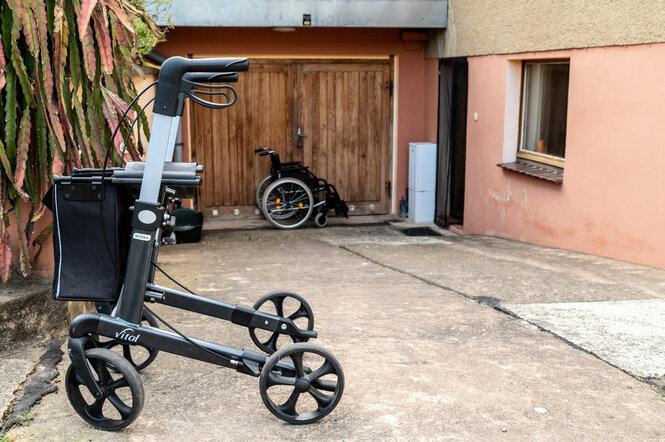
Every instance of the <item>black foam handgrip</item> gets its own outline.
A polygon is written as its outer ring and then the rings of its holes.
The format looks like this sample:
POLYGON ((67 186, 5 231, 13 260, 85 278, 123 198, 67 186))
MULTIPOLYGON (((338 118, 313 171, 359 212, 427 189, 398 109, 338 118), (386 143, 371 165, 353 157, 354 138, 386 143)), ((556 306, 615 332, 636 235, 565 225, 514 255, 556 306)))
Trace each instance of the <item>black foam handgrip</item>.
POLYGON ((195 59, 180 57, 171 57, 164 62, 160 69, 160 77, 164 73, 164 69, 178 71, 183 73, 188 72, 243 72, 249 70, 249 62, 247 58, 201 58, 195 59))
POLYGON ((211 73, 240 72, 249 70, 249 61, 245 58, 210 58, 192 59, 180 57, 171 57, 162 64, 159 75, 157 89, 153 111, 155 113, 170 116, 176 116, 177 112, 178 96, 180 82, 184 75, 189 72, 198 73, 211 73))
POLYGON ((234 72, 210 73, 204 72, 189 72, 183 75, 183 79, 194 83, 211 83, 215 82, 224 83, 230 83, 238 81, 238 74, 234 72))

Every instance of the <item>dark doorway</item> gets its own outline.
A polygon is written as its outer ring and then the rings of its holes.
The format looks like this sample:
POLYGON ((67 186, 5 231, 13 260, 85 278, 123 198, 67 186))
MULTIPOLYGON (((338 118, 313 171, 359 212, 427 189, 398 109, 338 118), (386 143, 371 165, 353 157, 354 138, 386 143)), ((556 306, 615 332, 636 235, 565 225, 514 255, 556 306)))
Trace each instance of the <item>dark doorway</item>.
POLYGON ((439 67, 439 107, 438 130, 438 158, 435 221, 438 225, 448 226, 452 224, 463 224, 466 147, 467 98, 468 92, 468 64, 466 58, 442 60, 439 67))

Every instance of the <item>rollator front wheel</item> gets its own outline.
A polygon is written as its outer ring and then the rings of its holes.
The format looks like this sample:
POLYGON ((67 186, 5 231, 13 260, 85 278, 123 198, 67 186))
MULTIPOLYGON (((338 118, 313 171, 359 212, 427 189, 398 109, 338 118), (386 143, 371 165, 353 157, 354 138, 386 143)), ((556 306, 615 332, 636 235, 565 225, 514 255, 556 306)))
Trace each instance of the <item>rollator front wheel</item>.
POLYGON ((305 223, 309 218, 313 209, 314 201, 312 193, 309 187, 302 181, 298 179, 297 178, 281 178, 269 185, 264 193, 262 203, 263 212, 267 220, 274 226, 281 229, 293 229, 298 227, 305 223))
MULTIPOLYGON (((253 309, 259 311, 287 318, 294 322, 295 325, 302 330, 313 330, 314 326, 314 316, 311 308, 304 298, 294 293, 288 292, 274 292, 266 295, 261 298, 253 305, 253 309)), ((269 354, 275 353, 285 340, 289 343, 302 342, 308 341, 306 338, 299 338, 282 334, 277 331, 273 332, 266 330, 253 328, 249 328, 249 333, 252 340, 258 348, 269 354)))
POLYGON ((93 348, 85 351, 85 357, 92 370, 93 376, 103 391, 103 397, 95 399, 84 384, 74 364, 69 365, 65 378, 65 385, 68 398, 75 411, 87 422, 97 428, 108 431, 116 431, 129 425, 139 416, 144 403, 144 390, 139 374, 130 363, 120 355, 112 350, 100 348, 93 348))
POLYGON ((341 366, 332 354, 320 347, 309 343, 297 343, 285 347, 272 355, 266 362, 262 370, 259 381, 260 393, 264 403, 271 413, 290 424, 306 424, 315 422, 321 419, 331 412, 340 401, 344 388, 344 376, 341 366))

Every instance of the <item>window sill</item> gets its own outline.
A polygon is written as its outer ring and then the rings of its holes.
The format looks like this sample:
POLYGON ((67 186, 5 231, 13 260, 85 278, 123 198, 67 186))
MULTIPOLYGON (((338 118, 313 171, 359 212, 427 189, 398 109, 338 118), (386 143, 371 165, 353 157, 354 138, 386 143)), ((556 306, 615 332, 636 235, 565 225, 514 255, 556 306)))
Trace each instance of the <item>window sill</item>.
POLYGON ((515 162, 511 163, 501 163, 496 165, 506 170, 533 177, 556 184, 562 184, 563 180, 563 172, 522 162, 515 162))

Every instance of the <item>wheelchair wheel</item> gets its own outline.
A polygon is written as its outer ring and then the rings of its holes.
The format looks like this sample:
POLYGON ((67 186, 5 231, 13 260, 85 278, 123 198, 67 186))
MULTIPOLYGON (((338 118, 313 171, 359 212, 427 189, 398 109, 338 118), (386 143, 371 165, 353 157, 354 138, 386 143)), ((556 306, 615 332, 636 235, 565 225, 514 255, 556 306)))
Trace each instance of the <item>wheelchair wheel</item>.
POLYGON ((299 227, 307 221, 312 213, 314 200, 311 190, 305 183, 298 179, 289 177, 277 180, 268 186, 263 196, 262 205, 264 214, 267 220, 274 226, 281 229, 293 229, 299 227))
POLYGON ((271 175, 270 174, 261 179, 255 190, 255 202, 259 210, 263 213, 262 200, 263 195, 265 191, 270 184, 271 175))
POLYGON ((129 425, 137 418, 141 411, 144 401, 144 390, 139 374, 130 363, 119 354, 109 349, 93 348, 85 351, 85 357, 92 370, 93 376, 103 391, 103 396, 97 399, 92 396, 78 373, 74 364, 69 365, 65 378, 65 386, 68 398, 75 411, 87 422, 97 428, 108 431, 116 431, 129 425))
POLYGON ((315 217, 314 222, 315 220, 315 225, 320 228, 322 228, 326 226, 328 222, 328 220, 327 213, 323 212, 319 212, 315 217))

